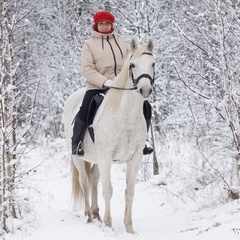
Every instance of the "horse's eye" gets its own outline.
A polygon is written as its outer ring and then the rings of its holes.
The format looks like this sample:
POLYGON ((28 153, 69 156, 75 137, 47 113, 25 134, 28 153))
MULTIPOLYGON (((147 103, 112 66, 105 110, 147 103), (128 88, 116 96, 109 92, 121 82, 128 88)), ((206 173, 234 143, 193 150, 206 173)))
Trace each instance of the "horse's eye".
POLYGON ((134 68, 135 66, 135 64, 131 63, 130 66, 130 68, 134 68))

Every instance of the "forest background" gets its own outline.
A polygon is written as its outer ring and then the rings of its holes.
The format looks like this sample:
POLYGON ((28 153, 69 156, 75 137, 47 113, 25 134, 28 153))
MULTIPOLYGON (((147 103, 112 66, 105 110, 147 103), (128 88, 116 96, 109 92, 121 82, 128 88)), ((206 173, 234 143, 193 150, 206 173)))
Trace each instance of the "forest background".
MULTIPOLYGON (((157 163, 152 173, 157 174, 168 153, 173 152, 179 155, 188 150, 191 174, 201 187, 209 186, 213 189, 218 187, 217 201, 225 202, 235 199, 239 199, 240 143, 240 82, 239 78, 240 56, 240 2, 236 0, 135 0, 131 1, 115 0, 106 1, 70 0, 0 0, 0 148, 1 160, 0 173, 0 223, 2 227, 2 233, 9 231, 9 218, 20 218, 24 211, 23 199, 16 196, 20 185, 24 184, 23 177, 31 173, 21 165, 21 160, 26 152, 46 141, 53 141, 58 138, 64 138, 64 133, 62 117, 64 102, 70 94, 84 85, 84 77, 81 70, 80 54, 85 40, 90 36, 93 14, 100 10, 110 10, 115 16, 117 33, 130 41, 134 36, 141 44, 152 38, 155 44, 156 78, 154 89, 154 97, 150 100, 154 109, 150 136, 155 152, 148 161, 157 163)), ((173 171, 169 165, 169 177, 173 171)))

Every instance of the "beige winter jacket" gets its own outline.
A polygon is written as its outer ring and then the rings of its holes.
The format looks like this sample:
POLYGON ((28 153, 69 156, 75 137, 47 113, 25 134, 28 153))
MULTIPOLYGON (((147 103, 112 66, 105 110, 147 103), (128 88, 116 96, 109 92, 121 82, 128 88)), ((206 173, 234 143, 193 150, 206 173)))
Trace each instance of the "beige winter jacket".
POLYGON ((81 60, 83 72, 86 78, 86 84, 87 90, 103 88, 103 83, 108 79, 113 80, 117 74, 121 71, 125 60, 129 51, 129 46, 126 41, 122 38, 115 36, 114 32, 110 34, 103 34, 93 31, 90 39, 86 41, 83 47, 81 56, 81 60))

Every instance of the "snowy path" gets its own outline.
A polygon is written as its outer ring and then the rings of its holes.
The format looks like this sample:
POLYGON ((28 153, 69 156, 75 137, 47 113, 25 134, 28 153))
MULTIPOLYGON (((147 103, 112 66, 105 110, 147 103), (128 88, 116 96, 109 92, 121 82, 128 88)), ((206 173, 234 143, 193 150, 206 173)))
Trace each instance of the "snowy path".
MULTIPOLYGON (((35 206, 36 212, 36 221, 32 224, 34 227, 23 233, 17 231, 15 235, 8 235, 6 240, 54 240, 52 239, 63 240, 69 239, 74 240, 85 239, 92 240, 113 239, 135 240, 209 240, 217 239, 220 240, 240 240, 240 203, 237 201, 220 206, 216 209, 204 210, 198 212, 190 210, 188 204, 178 205, 172 197, 164 188, 164 186, 157 186, 154 178, 147 182, 137 182, 136 187, 133 209, 133 218, 134 228, 137 234, 133 235, 125 233, 125 229, 123 224, 124 196, 125 180, 123 171, 121 167, 114 166, 112 170, 114 178, 113 183, 114 193, 112 201, 112 214, 114 231, 105 228, 102 224, 96 221, 87 225, 85 216, 78 216, 71 212, 70 202, 71 190, 71 186, 69 170, 69 164, 61 152, 55 149, 51 151, 39 152, 38 159, 46 159, 38 169, 35 178, 35 186, 39 193, 35 206)), ((100 213, 103 217, 103 204, 101 194, 99 192, 100 208, 100 213)), ((101 190, 101 182, 99 187, 101 190)))

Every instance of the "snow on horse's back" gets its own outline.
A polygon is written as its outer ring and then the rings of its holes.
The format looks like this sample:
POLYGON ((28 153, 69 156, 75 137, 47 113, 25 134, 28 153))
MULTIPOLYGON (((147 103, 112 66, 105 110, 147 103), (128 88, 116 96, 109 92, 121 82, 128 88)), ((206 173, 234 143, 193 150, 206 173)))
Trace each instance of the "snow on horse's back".
MULTIPOLYGON (((126 205, 124 217, 124 222, 127 232, 134 233, 132 225, 132 206, 136 177, 143 155, 143 150, 147 136, 147 131, 146 122, 143 112, 143 104, 152 92, 152 88, 154 81, 154 67, 153 44, 150 39, 146 45, 138 47, 136 41, 132 40, 130 45, 131 52, 124 65, 122 70, 114 80, 112 85, 99 108, 100 116, 93 123, 95 140, 94 144, 87 130, 83 144, 85 154, 84 157, 71 156, 73 172, 73 195, 77 200, 82 193, 85 209, 85 213, 88 217, 88 222, 90 222, 95 218, 100 219, 97 198, 97 186, 100 175, 102 180, 102 188, 105 205, 104 222, 106 226, 112 227, 112 222, 110 210, 110 203, 112 195, 112 188, 110 176, 111 162, 127 162, 126 183, 126 205), (91 185, 92 199, 92 204, 90 208, 89 200, 89 185, 91 185)), ((66 136, 70 144, 72 133, 72 128, 71 124, 81 105, 81 101, 84 94, 85 90, 79 90, 72 94, 66 102, 64 111, 66 136)))

